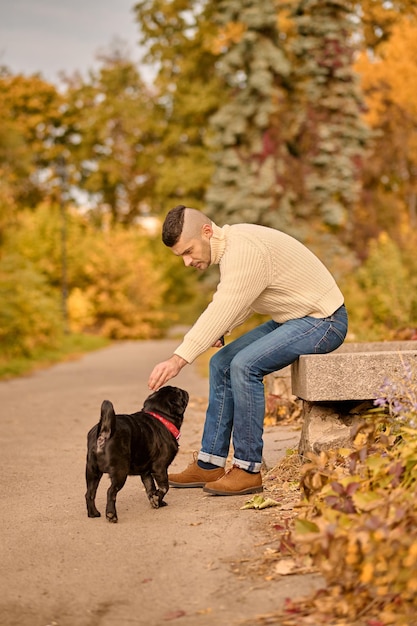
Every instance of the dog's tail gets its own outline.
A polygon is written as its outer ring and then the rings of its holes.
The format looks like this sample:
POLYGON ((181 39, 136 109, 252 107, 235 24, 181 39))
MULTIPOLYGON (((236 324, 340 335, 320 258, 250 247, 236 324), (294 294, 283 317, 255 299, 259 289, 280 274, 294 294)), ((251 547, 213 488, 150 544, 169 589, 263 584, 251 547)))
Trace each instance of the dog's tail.
POLYGON ((107 441, 111 438, 114 433, 115 427, 116 416, 113 405, 110 401, 104 400, 101 407, 101 415, 98 429, 97 434, 97 451, 103 451, 105 445, 107 441))

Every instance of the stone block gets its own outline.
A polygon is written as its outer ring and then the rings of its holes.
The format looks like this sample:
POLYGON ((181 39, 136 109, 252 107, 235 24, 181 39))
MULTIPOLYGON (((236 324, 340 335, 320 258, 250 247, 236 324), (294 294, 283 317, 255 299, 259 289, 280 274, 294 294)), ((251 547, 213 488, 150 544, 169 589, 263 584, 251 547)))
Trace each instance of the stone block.
POLYGON ((323 451, 340 448, 350 447, 353 443, 352 432, 353 425, 372 407, 372 403, 368 401, 362 402, 327 402, 329 403, 303 401, 303 418, 301 434, 298 449, 299 455, 304 456, 310 452, 317 454, 323 451))
POLYGON ((346 343, 332 353, 319 355, 302 355, 292 366, 292 393, 303 400, 311 402, 357 400, 370 400, 379 397, 381 387, 386 379, 390 379, 401 376, 404 369, 404 361, 413 362, 417 365, 417 341, 402 341, 398 342, 346 343))

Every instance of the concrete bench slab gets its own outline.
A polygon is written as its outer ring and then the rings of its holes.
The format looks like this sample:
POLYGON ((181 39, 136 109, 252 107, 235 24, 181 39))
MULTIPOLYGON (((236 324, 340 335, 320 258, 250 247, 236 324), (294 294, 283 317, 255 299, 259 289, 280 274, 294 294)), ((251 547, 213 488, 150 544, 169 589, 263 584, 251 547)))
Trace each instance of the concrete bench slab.
POLYGON ((417 363, 417 341, 388 341, 386 342, 358 343, 346 343, 332 353, 319 355, 302 355, 292 366, 292 393, 303 400, 311 402, 319 402, 355 400, 371 400, 379 397, 381 387, 386 379, 391 379, 402 375, 405 360, 417 363))

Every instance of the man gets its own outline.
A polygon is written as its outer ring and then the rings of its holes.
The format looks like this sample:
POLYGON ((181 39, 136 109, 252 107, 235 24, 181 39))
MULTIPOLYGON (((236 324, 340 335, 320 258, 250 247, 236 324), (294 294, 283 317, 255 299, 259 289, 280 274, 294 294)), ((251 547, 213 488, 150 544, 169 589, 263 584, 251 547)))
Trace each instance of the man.
POLYGON ((262 492, 261 472, 265 402, 263 377, 290 364, 303 354, 331 352, 343 343, 347 330, 347 316, 343 296, 331 274, 316 256, 302 244, 287 234, 274 229, 252 224, 227 225, 220 228, 200 211, 180 205, 169 211, 163 225, 162 240, 176 255, 182 257, 185 265, 204 270, 216 263, 220 269, 220 280, 211 302, 186 335, 171 357, 155 366, 149 378, 149 389, 156 390, 178 374, 182 368, 212 346, 222 348, 211 358, 209 377, 209 399, 201 447, 197 457, 183 472, 169 475, 170 486, 181 488, 204 487, 205 492, 215 495, 238 495, 262 492), (223 337, 255 312, 268 315, 271 319, 223 347, 223 337), (233 466, 228 472, 224 471, 231 438, 233 445, 233 466))

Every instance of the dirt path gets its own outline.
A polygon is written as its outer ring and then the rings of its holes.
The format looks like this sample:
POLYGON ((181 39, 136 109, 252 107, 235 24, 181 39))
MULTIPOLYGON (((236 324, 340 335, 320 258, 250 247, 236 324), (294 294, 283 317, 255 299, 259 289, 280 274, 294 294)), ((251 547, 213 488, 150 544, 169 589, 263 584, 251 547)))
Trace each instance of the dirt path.
MULTIPOLYGON (((6 626, 158 626, 172 622, 181 626, 231 626, 249 619, 256 623, 256 616, 279 608, 285 597, 304 594, 319 583, 313 576, 293 576, 274 581, 240 576, 233 572, 232 562, 260 555, 265 521, 263 513, 239 510, 248 497, 219 498, 206 495, 200 490, 170 490, 166 498, 169 506, 154 511, 149 505, 139 478, 130 477, 118 498, 119 524, 109 524, 104 518, 90 519, 86 516, 84 469, 87 430, 98 421, 100 405, 104 398, 110 399, 118 412, 131 412, 139 408, 148 393, 146 382, 152 365, 170 354, 177 342, 173 341, 122 343, 30 376, 0 383, 1 428, 0 433, 2 506, 0 515, 1 533, 0 573, 0 625, 6 626)), ((190 461, 192 451, 198 449, 207 394, 207 381, 191 366, 182 371, 174 383, 187 389, 192 397, 182 431, 181 448, 172 468, 181 469, 190 461)), ((278 455, 293 444, 294 434, 275 428, 267 433, 266 455, 275 463, 278 455)), ((104 476, 98 492, 97 506, 103 513, 108 479, 104 476)))

